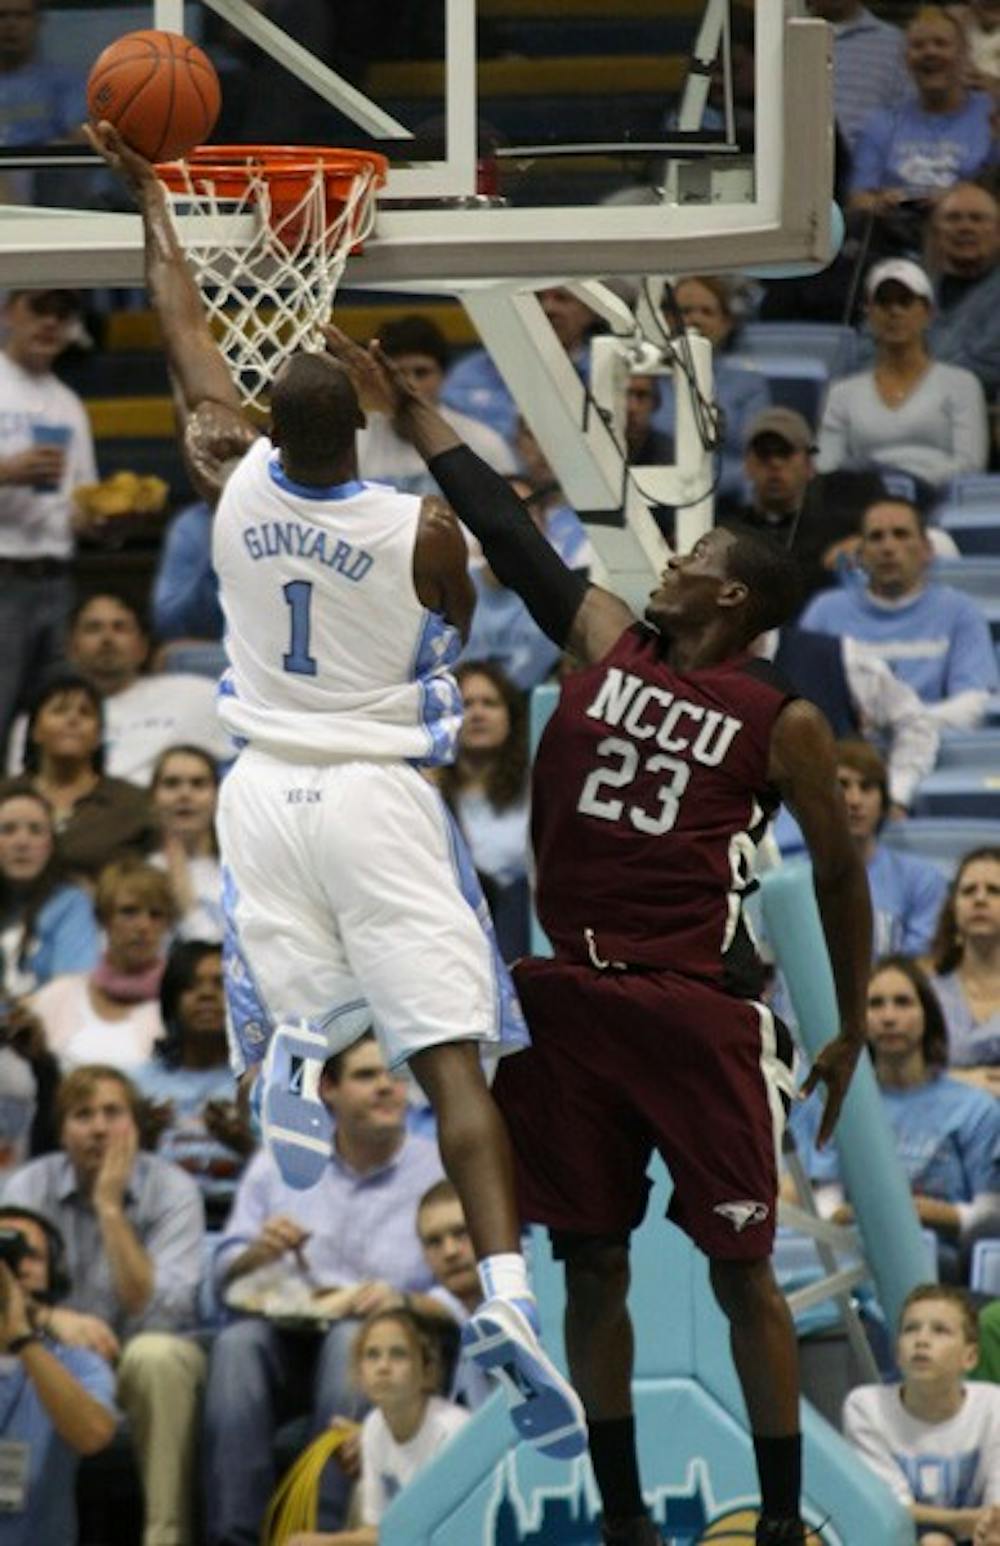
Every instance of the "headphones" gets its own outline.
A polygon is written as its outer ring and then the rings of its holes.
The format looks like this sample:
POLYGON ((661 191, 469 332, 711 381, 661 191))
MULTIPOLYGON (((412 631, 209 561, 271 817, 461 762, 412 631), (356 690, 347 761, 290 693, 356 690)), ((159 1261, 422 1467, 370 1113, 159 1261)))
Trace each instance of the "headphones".
POLYGON ((9 1219, 24 1219, 32 1221, 44 1231, 48 1245, 48 1267, 49 1285, 47 1293, 36 1296, 46 1303, 54 1304, 67 1296, 72 1286, 67 1264, 65 1242, 61 1231, 53 1221, 43 1214, 29 1207, 22 1207, 15 1204, 0 1206, 0 1224, 9 1219))

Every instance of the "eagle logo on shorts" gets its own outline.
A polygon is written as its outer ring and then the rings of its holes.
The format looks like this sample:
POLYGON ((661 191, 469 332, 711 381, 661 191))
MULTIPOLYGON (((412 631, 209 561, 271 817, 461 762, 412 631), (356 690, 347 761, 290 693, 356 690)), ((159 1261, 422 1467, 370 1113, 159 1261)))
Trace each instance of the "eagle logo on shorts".
POLYGON ((769 1207, 764 1203, 752 1200, 739 1200, 715 1205, 713 1211, 729 1221, 737 1233, 741 1232, 749 1225, 762 1222, 769 1216, 769 1207))

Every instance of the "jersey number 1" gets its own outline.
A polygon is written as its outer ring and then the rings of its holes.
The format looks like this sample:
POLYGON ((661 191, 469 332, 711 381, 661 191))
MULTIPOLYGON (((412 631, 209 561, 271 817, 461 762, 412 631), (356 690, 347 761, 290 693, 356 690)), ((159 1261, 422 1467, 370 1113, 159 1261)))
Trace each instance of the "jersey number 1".
POLYGON ((283 655, 283 667, 288 672, 312 676, 317 675, 317 661, 309 654, 310 632, 310 615, 312 582, 297 580, 285 584, 281 589, 291 612, 291 634, 289 651, 283 655))

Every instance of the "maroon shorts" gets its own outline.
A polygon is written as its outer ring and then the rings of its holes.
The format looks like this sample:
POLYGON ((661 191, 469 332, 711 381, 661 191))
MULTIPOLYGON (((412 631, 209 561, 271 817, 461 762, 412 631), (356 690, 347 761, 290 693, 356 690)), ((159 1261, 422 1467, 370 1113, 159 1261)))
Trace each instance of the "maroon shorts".
POLYGON ((560 1233, 625 1238, 644 1216, 649 1188, 646 1172, 653 1150, 660 1151, 675 1184, 668 1214, 710 1258, 754 1260, 769 1255, 773 1244, 780 1137, 791 1093, 793 1046, 787 1028, 762 1004, 733 998, 709 986, 665 971, 598 971, 584 964, 528 958, 515 969, 515 981, 533 1038, 531 1049, 501 1060, 493 1091, 508 1123, 516 1153, 518 1193, 523 1217, 560 1233))

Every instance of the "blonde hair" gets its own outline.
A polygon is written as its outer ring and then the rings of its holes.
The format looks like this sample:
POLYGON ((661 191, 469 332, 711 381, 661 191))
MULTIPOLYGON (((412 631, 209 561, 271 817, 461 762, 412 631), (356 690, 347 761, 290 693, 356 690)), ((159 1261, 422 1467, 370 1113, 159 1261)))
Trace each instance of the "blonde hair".
POLYGON ((361 1370, 365 1345, 370 1332, 380 1324, 394 1322, 402 1328, 414 1360, 423 1371, 422 1388, 427 1395, 439 1394, 442 1385, 443 1373, 440 1351, 436 1344, 436 1338, 432 1338, 413 1312, 404 1307, 375 1311, 367 1317, 358 1331, 351 1348, 350 1363, 352 1381, 358 1390, 362 1387, 361 1370))
POLYGON ((59 1127, 78 1108, 92 1098, 99 1083, 113 1081, 119 1085, 130 1108, 133 1119, 137 1121, 141 1102, 138 1089, 124 1073, 111 1065, 87 1064, 76 1068, 62 1079, 57 1089, 55 1101, 55 1111, 59 1127))
POLYGON ((175 922, 178 916, 178 909, 167 877, 163 872, 136 856, 129 855, 106 865, 101 871, 97 882, 94 901, 95 912, 100 923, 106 927, 118 904, 121 894, 126 891, 134 895, 141 904, 159 909, 170 923, 175 922))
POLYGON ((967 1291, 957 1286, 934 1283, 928 1283, 916 1286, 905 1298, 900 1312, 899 1327, 901 1331, 908 1310, 914 1304, 929 1301, 940 1301, 959 1309, 965 1339, 970 1345, 977 1346, 979 1341, 979 1326, 978 1313, 975 1303, 967 1291))

